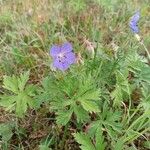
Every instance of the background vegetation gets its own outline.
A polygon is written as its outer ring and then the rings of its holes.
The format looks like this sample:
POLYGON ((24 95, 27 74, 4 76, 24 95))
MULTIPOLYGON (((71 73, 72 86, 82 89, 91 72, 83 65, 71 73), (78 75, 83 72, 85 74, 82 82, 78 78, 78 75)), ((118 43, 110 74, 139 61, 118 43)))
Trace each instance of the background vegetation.
POLYGON ((122 150, 145 150, 150 149, 150 64, 143 46, 134 36, 129 27, 129 20, 137 10, 140 10, 141 16, 139 23, 140 32, 139 34, 148 50, 150 50, 150 0, 46 0, 0 0, 0 107, 0 149, 5 150, 48 150, 52 149, 57 150, 122 150), (71 42, 75 53, 78 58, 78 63, 71 66, 67 72, 55 71, 51 68, 52 59, 49 54, 50 48, 53 44, 60 44, 66 41, 71 42))

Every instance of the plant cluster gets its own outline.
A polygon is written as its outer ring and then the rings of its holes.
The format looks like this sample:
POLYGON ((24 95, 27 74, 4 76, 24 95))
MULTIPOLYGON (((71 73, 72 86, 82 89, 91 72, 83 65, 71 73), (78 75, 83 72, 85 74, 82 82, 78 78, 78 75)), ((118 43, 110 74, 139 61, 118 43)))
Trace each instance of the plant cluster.
MULTIPOLYGON (((31 83, 31 71, 26 71, 18 76, 14 75, 10 76, 3 76, 2 91, 0 97, 0 106, 13 115, 15 119, 11 124, 0 124, 0 134, 3 149, 8 149, 7 144, 13 136, 14 129, 18 130, 16 123, 25 118, 31 110, 37 112, 42 109, 48 109, 48 115, 53 117, 52 121, 57 131, 52 135, 48 135, 45 141, 39 145, 39 150, 61 149, 59 150, 65 149, 65 142, 72 137, 75 145, 82 150, 119 150, 136 149, 137 142, 140 138, 143 143, 139 143, 146 149, 150 148, 149 136, 150 128, 150 67, 149 63, 150 56, 148 51, 140 37, 138 25, 138 22, 140 18, 140 13, 138 10, 129 22, 129 27, 137 39, 137 44, 140 44, 146 52, 145 57, 138 52, 138 49, 133 49, 130 47, 127 52, 113 44, 113 49, 111 55, 106 51, 101 49, 98 42, 97 42, 95 47, 89 42, 87 53, 76 53, 71 42, 66 42, 61 45, 53 45, 50 50, 51 66, 51 70, 37 83, 31 83), (62 130, 61 141, 58 142, 57 132, 62 130)), ((80 7, 85 4, 80 5, 76 5, 75 9, 81 9, 80 7)))

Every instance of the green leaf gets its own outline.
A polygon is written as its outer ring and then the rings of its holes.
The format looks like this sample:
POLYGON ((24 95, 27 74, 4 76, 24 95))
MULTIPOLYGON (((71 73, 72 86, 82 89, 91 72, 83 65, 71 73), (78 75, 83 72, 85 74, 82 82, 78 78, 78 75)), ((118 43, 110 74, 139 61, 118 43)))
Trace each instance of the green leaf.
POLYGON ((68 123, 71 118, 73 111, 71 109, 67 111, 63 110, 65 111, 61 110, 63 111, 59 111, 58 110, 56 119, 57 121, 58 126, 59 125, 63 125, 64 126, 68 123))
POLYGON ((129 86, 128 79, 127 80, 128 73, 129 72, 125 70, 123 73, 119 71, 116 72, 116 79, 117 81, 116 86, 114 90, 113 92, 112 90, 111 96, 114 100, 113 105, 116 106, 120 106, 122 101, 123 101, 125 93, 129 96, 131 93, 129 86))
POLYGON ((6 90, 12 91, 7 94, 9 95, 4 95, 0 96, 0 106, 5 107, 6 110, 14 111, 15 110, 17 116, 19 117, 23 117, 23 116, 27 110, 28 106, 32 107, 36 107, 37 104, 34 100, 33 102, 33 97, 35 97, 37 87, 33 85, 26 85, 27 82, 29 78, 29 72, 25 72, 25 73, 20 75, 20 77, 16 77, 14 76, 10 77, 8 76, 4 76, 3 84, 3 88, 8 89, 6 90))
POLYGON ((42 85, 44 89, 48 91, 49 89, 53 88, 55 88, 51 86, 55 84, 54 83, 55 79, 51 76, 49 76, 45 78, 42 80, 42 85))
POLYGON ((6 76, 4 76, 3 81, 3 88, 4 88, 14 93, 18 93, 19 89, 18 88, 18 82, 17 77, 13 76, 12 77, 6 76))
POLYGON ((96 140, 95 147, 96 145, 96 150, 105 150, 106 144, 104 141, 104 139, 102 130, 103 128, 102 127, 102 123, 99 119, 98 121, 93 121, 90 125, 90 127, 88 133, 88 134, 91 135, 89 136, 94 138, 95 136, 95 142, 96 140))
POLYGON ((77 122, 79 123, 80 121, 82 123, 88 120, 89 120, 89 116, 87 111, 86 111, 79 105, 74 105, 73 108, 75 114, 77 118, 77 122))
POLYGON ((121 90, 120 86, 116 85, 116 86, 115 90, 111 93, 111 97, 114 99, 113 104, 115 106, 119 106, 120 104, 123 100, 122 89, 121 90))
POLYGON ((16 98, 16 113, 19 117, 23 117, 23 115, 27 110, 27 102, 26 95, 25 95, 23 93, 19 94, 16 98))
POLYGON ((98 128, 101 128, 101 124, 102 124, 100 120, 96 120, 98 121, 94 121, 90 124, 90 128, 88 132, 90 136, 94 137, 96 133, 98 128))
POLYGON ((29 72, 25 72, 23 75, 22 73, 18 79, 18 87, 20 91, 23 91, 28 80, 29 80, 29 76, 30 72, 28 71, 29 72))
POLYGON ((37 95, 35 93, 38 88, 39 87, 37 87, 34 85, 30 84, 29 86, 28 84, 24 90, 27 95, 32 96, 30 97, 37 95))
POLYGON ((88 91, 81 96, 80 99, 83 100, 87 99, 88 100, 99 100, 100 98, 100 90, 97 90, 93 91, 88 91))
POLYGON ((106 142, 105 144, 103 134, 102 129, 100 125, 98 129, 97 127, 96 136, 95 134, 96 140, 96 145, 95 143, 96 149, 97 150, 105 150, 106 146, 106 142))
POLYGON ((1 123, 0 126, 0 136, 2 136, 2 141, 5 142, 9 141, 11 138, 13 134, 12 131, 12 129, 14 125, 13 123, 6 123, 8 124, 4 123, 1 123))
POLYGON ((96 112, 100 112, 100 111, 99 107, 95 101, 89 100, 84 100, 80 101, 82 106, 85 110, 91 112, 89 113, 96 112))
POLYGON ((138 75, 141 81, 144 81, 150 84, 150 67, 148 66, 144 66, 144 68, 143 66, 139 75, 138 75))
POLYGON ((94 146, 91 141, 90 137, 87 135, 81 132, 82 133, 75 133, 74 136, 76 141, 80 144, 82 145, 80 146, 81 150, 96 150, 94 146))
POLYGON ((78 98, 78 99, 80 102, 82 106, 86 111, 93 112, 100 112, 99 107, 96 101, 100 99, 100 91, 98 90, 94 91, 88 91, 78 98))
POLYGON ((2 95, 4 96, 0 96, 0 106, 5 107, 7 107, 7 110, 9 110, 13 107, 14 107, 16 99, 16 96, 12 96, 2 95))
POLYGON ((134 51, 132 55, 131 53, 127 58, 127 60, 128 66, 130 71, 136 74, 138 74, 145 65, 146 62, 147 64, 147 59, 146 61, 145 57, 138 56, 140 55, 138 54, 134 51))
POLYGON ((123 150, 124 142, 123 138, 119 139, 118 139, 116 143, 114 145, 114 150, 123 150))

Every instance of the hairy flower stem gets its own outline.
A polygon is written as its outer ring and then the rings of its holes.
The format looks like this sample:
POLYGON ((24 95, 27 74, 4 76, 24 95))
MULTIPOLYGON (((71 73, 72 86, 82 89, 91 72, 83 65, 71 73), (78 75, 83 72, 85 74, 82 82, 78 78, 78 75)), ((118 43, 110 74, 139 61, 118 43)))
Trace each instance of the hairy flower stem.
POLYGON ((150 54, 147 48, 143 42, 142 40, 140 43, 144 48, 144 50, 146 51, 149 61, 150 59, 150 54))
POLYGON ((140 36, 137 34, 135 34, 135 37, 140 44, 141 45, 143 46, 145 51, 147 54, 149 61, 150 59, 150 54, 148 50, 140 36))
POLYGON ((98 78, 100 71, 101 73, 102 64, 103 66, 103 62, 102 60, 100 64, 97 72, 95 78, 96 80, 98 78))

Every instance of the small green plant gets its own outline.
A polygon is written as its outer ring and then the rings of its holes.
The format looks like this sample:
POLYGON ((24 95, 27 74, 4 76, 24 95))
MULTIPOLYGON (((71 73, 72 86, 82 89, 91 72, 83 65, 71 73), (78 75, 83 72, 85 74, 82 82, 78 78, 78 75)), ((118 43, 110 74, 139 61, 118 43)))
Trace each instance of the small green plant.
POLYGON ((4 76, 3 83, 3 87, 6 91, 4 95, 1 95, 0 104, 0 106, 2 106, 6 108, 6 110, 12 111, 16 111, 15 112, 18 117, 23 117, 26 112, 28 108, 28 106, 32 108, 34 107, 36 102, 35 101, 33 98, 35 96, 36 86, 29 84, 31 85, 27 85, 27 81, 29 80, 29 72, 25 72, 25 73, 20 75, 20 77, 17 77, 13 75, 12 77, 6 76, 4 76))
POLYGON ((1 143, 2 141, 1 145, 2 147, 0 148, 4 149, 8 149, 8 143, 11 138, 13 135, 12 129, 13 129, 15 125, 14 124, 13 122, 8 122, 10 123, 1 123, 0 126, 0 131, 1 143))
POLYGON ((149 15, 149 6, 148 0, 142 1, 136 1, 126 0, 49 0, 39 0, 36 4, 35 0, 25 1, 21 1, 15 0, 15 3, 8 0, 0 0, 2 6, 0 18, 0 78, 0 116, 0 149, 7 150, 24 150, 28 149, 51 150, 131 150, 150 149, 149 139, 150 125, 150 53, 147 47, 149 40, 149 23, 147 18, 149 15), (131 12, 135 11, 135 7, 141 8, 131 17, 131 12), (22 72, 22 70, 31 70, 26 72, 22 72), (144 37, 141 39, 141 32, 144 37))
POLYGON ((98 88, 94 85, 94 81, 91 75, 86 76, 86 75, 79 76, 81 77, 75 75, 73 76, 69 74, 59 79, 53 79, 53 83, 51 77, 48 77, 44 79, 42 84, 44 88, 43 93, 43 99, 47 97, 49 100, 51 108, 52 109, 56 112, 57 116, 57 123, 62 125, 66 125, 69 121, 71 118, 74 113, 75 115, 78 123, 81 122, 87 121, 89 118, 89 113, 96 112, 94 113, 99 112, 99 106, 98 104, 100 100, 100 89, 98 88), (48 98, 48 92, 50 96, 48 98))
POLYGON ((104 141, 104 137, 102 131, 102 126, 100 126, 102 125, 98 126, 95 128, 95 132, 94 136, 90 136, 90 134, 86 133, 87 134, 80 132, 82 133, 75 133, 74 136, 76 141, 80 144, 81 144, 80 148, 83 150, 105 150, 106 146, 106 143, 104 141), (92 137, 94 138, 91 138, 92 137))

